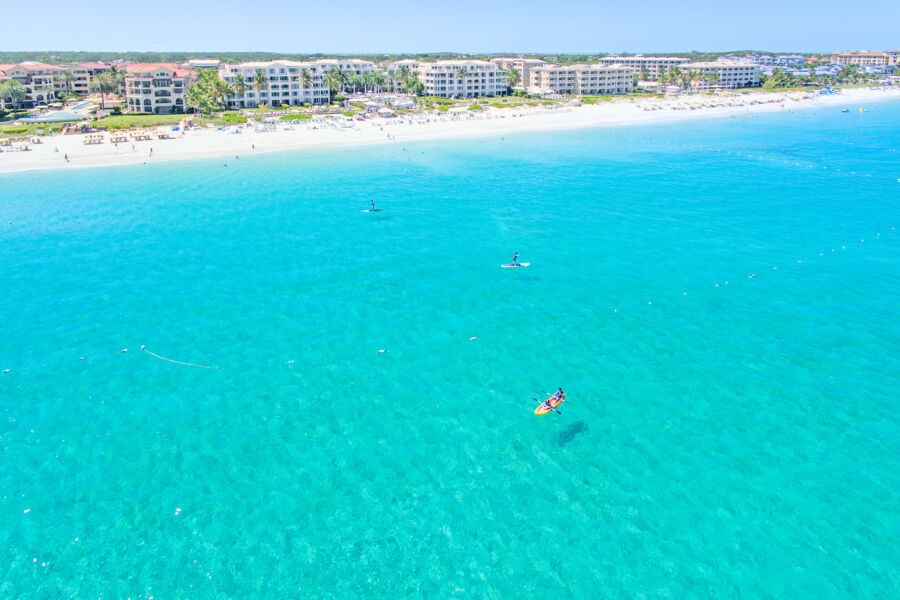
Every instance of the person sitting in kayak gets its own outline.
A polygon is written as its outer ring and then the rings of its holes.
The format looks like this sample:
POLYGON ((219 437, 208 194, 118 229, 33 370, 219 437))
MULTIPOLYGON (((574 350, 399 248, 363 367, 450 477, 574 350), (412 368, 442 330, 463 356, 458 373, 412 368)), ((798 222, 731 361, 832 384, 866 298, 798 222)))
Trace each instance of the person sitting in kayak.
POLYGON ((564 401, 565 395, 561 388, 558 388, 557 392, 548 398, 543 404, 546 407, 551 409, 556 407, 564 401), (553 401, 558 401, 554 405, 553 401))

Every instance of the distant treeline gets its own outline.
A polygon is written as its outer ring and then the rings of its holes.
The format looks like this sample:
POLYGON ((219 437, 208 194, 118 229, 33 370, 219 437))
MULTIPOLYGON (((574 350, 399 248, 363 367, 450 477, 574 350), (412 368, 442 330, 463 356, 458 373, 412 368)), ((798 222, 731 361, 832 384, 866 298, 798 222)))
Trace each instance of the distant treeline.
MULTIPOLYGON (((560 64, 590 63, 607 54, 563 54, 517 53, 471 54, 447 52, 404 54, 299 54, 264 52, 97 52, 75 51, 0 51, 0 64, 10 64, 32 61, 54 64, 61 64, 85 62, 109 62, 117 60, 152 63, 157 62, 184 63, 191 59, 210 58, 232 63, 281 59, 304 61, 326 58, 341 58, 350 57, 377 62, 407 59, 432 60, 457 59, 487 59, 506 56, 522 56, 541 59, 560 64)), ((690 52, 644 53, 645 56, 668 56, 685 57, 695 61, 709 61, 728 54, 779 54, 777 53, 741 50, 724 52, 690 52)), ((619 55, 634 55, 623 53, 619 55)))

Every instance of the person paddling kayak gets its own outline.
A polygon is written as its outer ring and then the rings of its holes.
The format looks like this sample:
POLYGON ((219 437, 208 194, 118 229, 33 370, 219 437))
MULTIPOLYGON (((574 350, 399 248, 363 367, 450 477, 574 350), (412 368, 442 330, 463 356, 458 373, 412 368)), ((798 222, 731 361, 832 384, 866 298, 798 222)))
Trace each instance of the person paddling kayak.
POLYGON ((535 411, 535 415, 542 415, 553 411, 565 401, 565 394, 560 387, 558 391, 541 403, 535 411))

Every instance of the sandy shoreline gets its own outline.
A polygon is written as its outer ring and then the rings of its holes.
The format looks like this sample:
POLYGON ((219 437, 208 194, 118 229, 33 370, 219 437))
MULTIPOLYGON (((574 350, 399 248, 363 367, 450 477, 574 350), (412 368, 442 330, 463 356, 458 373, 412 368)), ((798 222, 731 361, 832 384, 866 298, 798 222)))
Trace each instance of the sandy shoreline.
POLYGON ((433 114, 397 119, 375 119, 364 121, 333 120, 329 126, 279 124, 276 131, 257 131, 245 127, 240 134, 212 129, 189 131, 173 139, 161 139, 113 144, 109 141, 96 145, 85 145, 81 134, 43 138, 43 143, 32 145, 29 152, 0 152, 0 174, 43 169, 66 169, 220 157, 233 157, 247 154, 320 147, 350 146, 470 137, 486 137, 523 132, 646 124, 731 116, 752 113, 847 105, 855 108, 880 100, 900 99, 900 89, 847 89, 838 94, 793 100, 800 94, 774 95, 770 93, 741 94, 725 99, 697 95, 655 100, 631 101, 624 99, 606 103, 573 107, 510 109, 491 109, 479 115, 439 116, 433 114), (719 103, 730 102, 732 106, 714 106, 674 109, 679 106, 719 103))

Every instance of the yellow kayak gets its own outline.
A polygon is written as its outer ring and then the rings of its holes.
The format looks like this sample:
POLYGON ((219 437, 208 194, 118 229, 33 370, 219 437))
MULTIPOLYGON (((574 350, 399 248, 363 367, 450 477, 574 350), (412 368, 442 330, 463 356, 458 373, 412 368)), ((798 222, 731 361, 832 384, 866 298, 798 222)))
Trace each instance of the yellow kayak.
POLYGON ((565 395, 563 392, 562 397, 558 398, 554 396, 549 397, 535 409, 534 414, 540 416, 548 413, 559 406, 565 399, 565 395))

